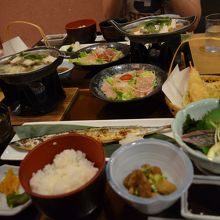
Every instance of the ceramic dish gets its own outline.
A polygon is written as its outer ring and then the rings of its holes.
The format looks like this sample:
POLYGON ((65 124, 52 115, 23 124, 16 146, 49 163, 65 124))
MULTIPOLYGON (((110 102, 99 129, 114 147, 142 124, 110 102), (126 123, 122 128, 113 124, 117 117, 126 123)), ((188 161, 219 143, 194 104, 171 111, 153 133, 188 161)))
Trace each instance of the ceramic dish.
MULTIPOLYGON (((127 57, 130 51, 130 47, 129 45, 115 42, 111 42, 107 43, 98 43, 81 49, 71 54, 71 57, 72 59, 79 58, 81 53, 85 53, 83 52, 89 53, 92 51, 96 50, 98 48, 110 48, 115 49, 122 52, 123 54, 123 56, 116 60, 105 63, 95 64, 86 64, 74 63, 78 66, 85 67, 83 68, 96 69, 105 68, 119 63, 126 57, 127 57)), ((73 59, 72 62, 74 62, 73 59)))
POLYGON ((163 42, 172 39, 171 37, 175 35, 183 33, 188 30, 190 29, 190 28, 194 23, 196 19, 196 16, 186 17, 174 17, 170 15, 165 15, 161 16, 151 16, 140 18, 140 19, 125 23, 126 24, 119 24, 113 20, 108 21, 113 24, 118 31, 129 38, 132 42, 140 43, 144 43, 151 42, 149 43, 158 42, 163 42), (164 33, 142 34, 130 34, 128 31, 129 29, 137 27, 141 24, 146 23, 144 22, 148 21, 161 18, 162 17, 167 17, 172 19, 176 19, 177 23, 182 23, 183 25, 182 27, 173 31, 164 33))
POLYGON ((74 66, 75 65, 71 63, 65 60, 64 60, 61 65, 60 64, 57 68, 58 74, 61 79, 63 78, 67 78, 71 73, 72 69, 73 71, 74 66))
MULTIPOLYGON (((175 145, 165 141, 150 138, 135 141, 123 145, 112 154, 106 168, 106 173, 108 181, 112 189, 126 202, 141 212, 148 214, 157 214, 168 208, 175 203, 188 188, 192 182, 193 176, 193 167, 191 161, 183 151, 175 145), (148 196, 144 197, 133 195, 130 190, 135 190, 133 191, 143 193, 145 185, 141 184, 145 181, 141 179, 148 178, 148 174, 153 176, 153 173, 149 174, 149 167, 147 170, 143 171, 144 175, 140 175, 137 171, 144 164, 160 167, 163 176, 169 181, 175 185, 172 192, 165 194, 151 195, 151 189, 148 195, 153 197, 148 196), (125 181, 130 188, 125 187, 125 181), (172 164, 170 161, 172 157, 172 164), (132 170, 135 172, 131 174, 132 170)), ((168 185, 164 186, 165 190, 171 189, 168 185)), ((150 183, 155 181, 156 177, 154 180, 149 180, 150 183)))
MULTIPOLYGON (((66 38, 67 36, 67 34, 54 34, 52 35, 46 35, 46 39, 47 39, 49 44, 51 45, 49 46, 61 46, 66 38)), ((42 38, 41 42, 44 43, 44 41, 42 38)))
POLYGON ((203 153, 199 150, 193 148, 182 140, 183 130, 183 125, 186 120, 188 114, 189 116, 195 120, 199 120, 200 119, 206 114, 213 109, 216 109, 219 105, 219 100, 217 99, 204 99, 196 102, 193 102, 184 107, 185 108, 178 112, 172 124, 172 129, 174 137, 177 142, 193 161, 196 166, 205 171, 208 171, 208 173, 214 173, 220 175, 220 161, 208 158, 208 156, 203 153))
MULTIPOLYGON (((20 212, 26 208, 31 204, 31 200, 27 201, 25 204, 18 206, 14 208, 9 208, 7 204, 5 195, 2 193, 0 193, 0 216, 11 216, 15 215, 20 212)), ((3 179, 8 168, 12 168, 14 172, 14 174, 18 175, 19 166, 6 165, 2 165, 1 167, 0 165, 0 180, 2 180, 3 179)), ((23 188, 20 186, 19 192, 24 192, 23 188)))
POLYGON ((94 96, 95 96, 100 99, 110 102, 119 103, 142 100, 150 97, 157 93, 161 90, 161 87, 165 79, 165 73, 163 70, 156 66, 148 64, 132 63, 130 64, 123 64, 110 67, 105 69, 101 71, 92 78, 90 82, 90 90, 94 96), (141 70, 143 69, 148 71, 153 71, 156 76, 157 85, 154 87, 152 91, 143 97, 141 97, 125 100, 118 100, 107 98, 101 88, 104 80, 108 77, 111 77, 120 74, 137 70, 141 70))
POLYGON ((220 195, 220 177, 218 176, 211 176, 195 175, 193 181, 193 182, 189 189, 182 195, 181 200, 181 215, 185 218, 193 220, 216 220, 220 219, 220 214, 218 204, 213 201, 218 201, 218 199, 220 195))

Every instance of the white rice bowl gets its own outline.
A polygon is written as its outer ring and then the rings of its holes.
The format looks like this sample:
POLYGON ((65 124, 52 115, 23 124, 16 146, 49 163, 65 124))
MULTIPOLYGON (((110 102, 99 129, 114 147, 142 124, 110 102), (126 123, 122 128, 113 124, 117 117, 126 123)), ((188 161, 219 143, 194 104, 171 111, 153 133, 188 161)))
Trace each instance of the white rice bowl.
POLYGON ((85 153, 71 149, 68 149, 56 155, 54 159, 52 164, 47 164, 43 169, 39 170, 35 173, 34 172, 30 181, 30 186, 33 192, 43 195, 56 195, 66 193, 74 190, 78 188, 88 182, 98 172, 98 168, 94 167, 94 164, 90 161, 86 159, 85 153))

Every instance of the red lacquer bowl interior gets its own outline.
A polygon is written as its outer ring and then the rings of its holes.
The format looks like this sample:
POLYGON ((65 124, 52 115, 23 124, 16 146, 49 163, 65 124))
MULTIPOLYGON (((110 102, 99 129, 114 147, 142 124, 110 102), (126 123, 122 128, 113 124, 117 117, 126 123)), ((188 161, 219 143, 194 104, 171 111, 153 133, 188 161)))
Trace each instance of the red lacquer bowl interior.
POLYGON ((83 20, 79 20, 71 22, 65 25, 65 29, 67 30, 72 29, 77 29, 81 27, 89 27, 93 25, 96 25, 96 21, 92 19, 81 19, 83 20))

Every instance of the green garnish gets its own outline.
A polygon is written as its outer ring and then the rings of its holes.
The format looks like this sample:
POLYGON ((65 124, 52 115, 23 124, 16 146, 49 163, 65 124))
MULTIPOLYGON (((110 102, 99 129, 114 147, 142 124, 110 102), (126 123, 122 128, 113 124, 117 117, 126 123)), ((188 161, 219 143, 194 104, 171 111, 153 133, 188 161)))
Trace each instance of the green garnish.
POLYGON ((207 155, 210 148, 209 146, 206 146, 201 149, 204 154, 207 155))
POLYGON ((36 60, 41 60, 45 58, 46 57, 48 56, 45 54, 40 54, 26 53, 21 52, 19 55, 19 56, 25 58, 23 59, 36 60))
POLYGON ((220 99, 219 102, 218 107, 207 112, 201 119, 197 120, 193 118, 189 115, 186 116, 186 120, 183 124, 183 141, 187 143, 193 148, 195 148, 199 150, 206 155, 207 155, 210 148, 212 146, 218 142, 220 141, 220 99))
POLYGON ((144 175, 148 178, 150 173, 151 173, 151 170, 147 167, 143 167, 145 166, 141 167, 140 169, 144 175))
POLYGON ((73 51, 73 47, 71 46, 67 48, 67 52, 72 52, 73 51))
POLYGON ((98 58, 96 60, 97 63, 102 64, 106 62, 102 59, 98 58))
POLYGON ((144 25, 144 30, 145 28, 147 32, 152 33, 159 33, 159 32, 162 28, 165 25, 169 26, 171 24, 172 20, 171 18, 167 17, 160 17, 162 18, 153 19, 145 22, 144 25), (159 26, 159 28, 156 27, 159 26))
POLYGON ((88 53, 84 51, 80 52, 79 56, 80 58, 85 57, 89 54, 88 53))
POLYGON ((216 129, 220 127, 220 101, 219 99, 219 104, 217 108, 211 110, 204 115, 201 119, 197 120, 194 119, 189 116, 191 115, 187 115, 186 119, 183 125, 183 133, 187 133, 191 131, 200 130, 216 129))
POLYGON ((7 195, 6 199, 7 201, 8 206, 11 208, 12 208, 16 207, 25 203, 30 199, 28 195, 26 194, 28 193, 23 192, 25 193, 18 194, 14 193, 7 195))

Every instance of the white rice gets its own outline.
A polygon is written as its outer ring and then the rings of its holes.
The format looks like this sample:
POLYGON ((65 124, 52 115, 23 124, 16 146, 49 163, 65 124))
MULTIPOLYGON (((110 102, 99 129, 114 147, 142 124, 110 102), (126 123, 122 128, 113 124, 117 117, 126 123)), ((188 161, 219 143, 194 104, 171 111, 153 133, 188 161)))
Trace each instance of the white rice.
POLYGON ((52 164, 47 164, 42 170, 38 170, 35 174, 34 172, 30 181, 30 184, 32 191, 43 195, 55 195, 65 193, 74 190, 78 188, 87 182, 98 172, 98 168, 94 167, 94 165, 91 161, 87 160, 84 153, 80 151, 76 151, 72 149, 68 149, 56 155, 54 159, 52 164))

